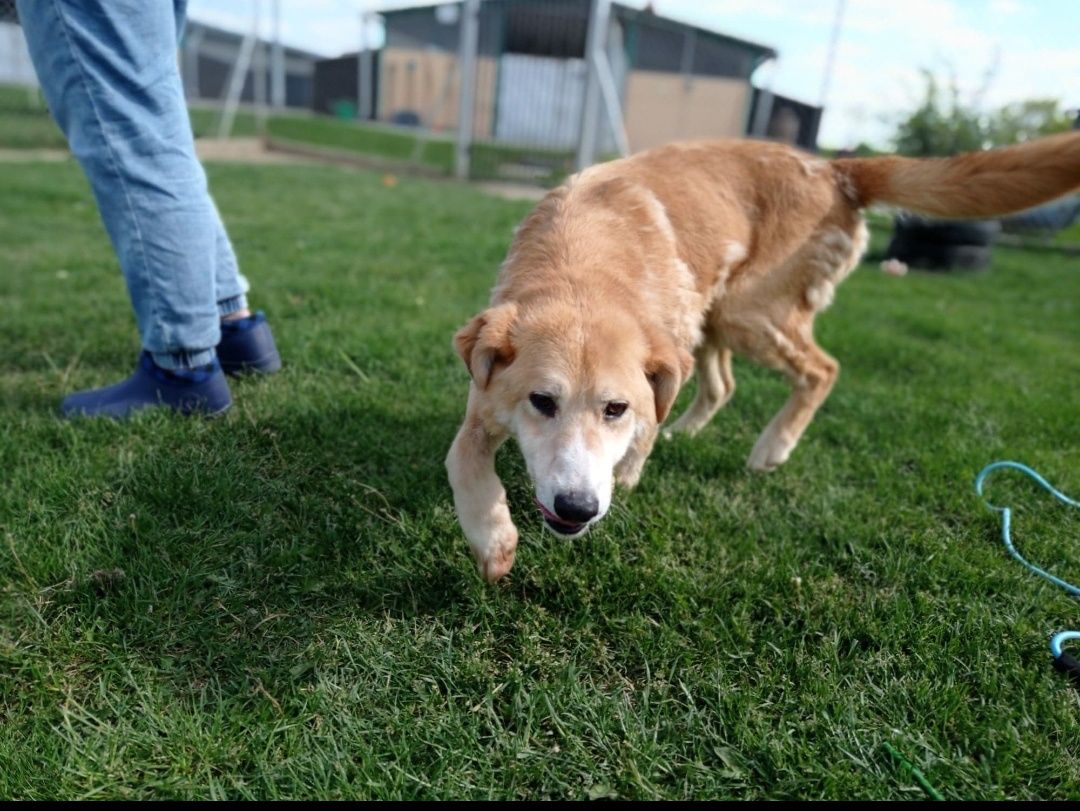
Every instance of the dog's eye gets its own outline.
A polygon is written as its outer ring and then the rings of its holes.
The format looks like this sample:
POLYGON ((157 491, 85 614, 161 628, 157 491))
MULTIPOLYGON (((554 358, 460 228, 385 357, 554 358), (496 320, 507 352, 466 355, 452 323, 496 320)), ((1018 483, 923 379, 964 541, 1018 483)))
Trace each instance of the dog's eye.
POLYGON ((623 416, 628 407, 628 404, 624 402, 611 402, 606 405, 604 412, 605 419, 610 420, 615 420, 623 416))
POLYGON ((550 418, 554 417, 557 409, 556 402, 551 396, 539 393, 532 393, 529 398, 532 405, 543 415, 550 418))

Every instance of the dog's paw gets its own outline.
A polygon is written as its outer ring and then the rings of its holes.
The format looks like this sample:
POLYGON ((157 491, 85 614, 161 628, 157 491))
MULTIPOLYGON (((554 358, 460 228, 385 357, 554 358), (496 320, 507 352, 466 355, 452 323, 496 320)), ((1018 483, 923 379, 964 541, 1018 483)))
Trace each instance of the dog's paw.
POLYGON ((663 429, 661 434, 665 440, 671 441, 677 434, 681 434, 692 437, 701 431, 708 422, 690 418, 686 413, 671 425, 663 429))
POLYGON ((476 562, 479 574, 489 583, 493 584, 508 574, 514 564, 518 539, 518 530, 511 521, 492 530, 486 542, 482 548, 473 547, 473 555, 476 562))
POLYGON ((766 431, 757 441, 748 459, 747 466, 750 470, 763 473, 773 471, 787 461, 797 443, 766 431))
POLYGON ((515 550, 501 551, 498 556, 492 557, 478 563, 478 570, 481 576, 490 584, 494 584, 507 575, 513 566, 516 554, 515 550))

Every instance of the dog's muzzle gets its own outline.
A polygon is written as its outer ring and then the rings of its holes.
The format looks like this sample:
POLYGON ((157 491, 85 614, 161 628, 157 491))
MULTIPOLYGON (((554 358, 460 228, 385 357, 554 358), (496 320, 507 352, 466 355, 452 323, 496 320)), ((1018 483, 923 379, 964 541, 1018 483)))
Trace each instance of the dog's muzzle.
MULTIPOLYGON (((561 535, 571 537, 583 533, 587 528, 591 519, 596 516, 596 509, 586 517, 583 511, 575 513, 564 509, 562 516, 551 511, 542 504, 539 499, 534 497, 534 501, 541 512, 549 528, 561 535), (585 520, 573 520, 583 518, 585 520)), ((562 496, 556 498, 556 505, 559 506, 559 500, 562 496)))

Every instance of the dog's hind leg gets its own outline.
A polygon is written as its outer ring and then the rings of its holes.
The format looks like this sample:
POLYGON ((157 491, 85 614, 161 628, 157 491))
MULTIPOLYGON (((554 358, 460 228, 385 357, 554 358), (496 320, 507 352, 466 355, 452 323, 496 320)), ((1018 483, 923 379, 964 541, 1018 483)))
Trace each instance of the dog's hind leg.
POLYGON ((665 437, 669 438, 676 433, 685 433, 692 436, 702 429, 710 421, 717 411, 729 401, 735 390, 735 383, 732 372, 731 363, 732 354, 730 349, 719 345, 707 337, 695 352, 695 366, 698 379, 697 393, 691 405, 664 433, 665 437))
POLYGON ((495 453, 506 436, 493 436, 474 412, 471 396, 469 410, 446 459, 446 467, 453 492, 455 507, 460 524, 469 542, 480 573, 488 582, 494 582, 508 573, 514 562, 518 537, 518 531, 511 518, 504 489, 495 471, 495 453))
POLYGON ((748 460, 748 468, 761 472, 771 471, 787 460, 818 409, 827 397, 839 374, 839 363, 817 346, 812 337, 809 322, 802 328, 783 331, 770 326, 767 330, 768 339, 756 345, 753 355, 756 360, 783 371, 792 383, 792 393, 787 403, 766 427, 755 444, 748 460))

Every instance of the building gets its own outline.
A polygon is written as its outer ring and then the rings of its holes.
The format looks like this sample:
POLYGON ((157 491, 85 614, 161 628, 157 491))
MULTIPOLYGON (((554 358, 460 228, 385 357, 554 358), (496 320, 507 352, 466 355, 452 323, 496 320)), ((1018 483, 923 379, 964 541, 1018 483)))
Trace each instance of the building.
MULTIPOLYGON (((813 147, 820 110, 771 95, 766 116, 755 124, 753 74, 761 64, 778 56, 772 48, 614 3, 607 51, 618 90, 630 147, 635 151, 678 139, 771 134, 813 147)), ((485 0, 481 3, 474 136, 502 143, 572 148, 577 140, 587 71, 584 56, 590 0, 485 0)), ((379 76, 375 90, 377 118, 386 122, 413 120, 434 131, 453 129, 457 125, 458 99, 457 55, 461 3, 446 4, 382 11, 386 31, 385 44, 378 56, 379 76)), ((606 149, 614 145, 609 131, 606 149)))
MULTIPOLYGON (((187 98, 195 102, 218 103, 225 99, 232 70, 239 57, 244 35, 214 27, 194 20, 188 20, 180 47, 179 60, 187 98)), ((37 86, 37 79, 14 7, 0 2, 0 84, 37 86)), ((309 108, 312 102, 314 66, 320 56, 290 47, 284 47, 286 72, 286 107, 309 108)), ((244 84, 241 102, 254 102, 254 72, 249 70, 244 84)), ((264 40, 260 42, 266 56, 267 89, 270 85, 270 43, 264 40)))
MULTIPOLYGON (((180 67, 188 100, 193 102, 218 103, 225 101, 232 71, 238 60, 245 35, 211 26, 194 20, 188 20, 180 47, 180 67)), ((285 75, 285 106, 297 108, 310 108, 313 97, 314 65, 321 56, 290 47, 284 47, 285 75)), ((245 78, 240 102, 250 103, 255 100, 255 70, 249 69, 245 78)), ((266 75, 267 100, 269 101, 271 43, 261 39, 258 44, 262 49, 266 75)))
POLYGON ((822 113, 822 108, 814 106, 765 90, 754 88, 750 117, 751 123, 749 133, 763 137, 788 143, 810 150, 816 149, 822 113))

